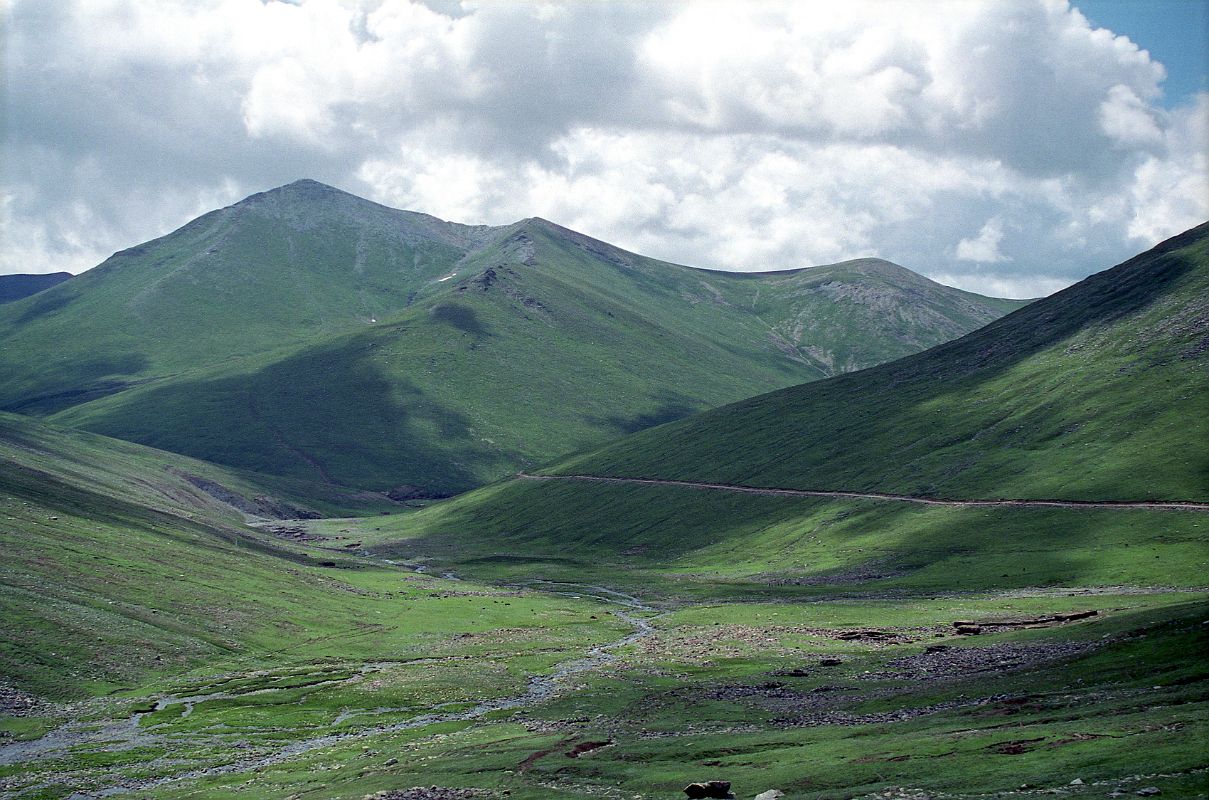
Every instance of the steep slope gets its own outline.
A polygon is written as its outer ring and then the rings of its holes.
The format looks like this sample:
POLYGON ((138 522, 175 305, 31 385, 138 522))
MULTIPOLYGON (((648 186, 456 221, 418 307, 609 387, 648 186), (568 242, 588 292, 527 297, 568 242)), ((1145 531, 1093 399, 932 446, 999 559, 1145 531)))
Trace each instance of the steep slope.
POLYGON ((424 215, 388 209, 312 181, 301 181, 204 215, 165 237, 122 251, 68 283, 0 310, 0 372, 4 377, 0 403, 7 410, 44 413, 183 370, 225 362, 368 324, 374 317, 406 306, 412 297, 431 285, 484 234, 484 230, 445 223, 424 215))
POLYGON ((470 228, 384 208, 313 182, 299 182, 208 215, 163 239, 120 254, 66 286, 0 312, 1 406, 26 413, 56 413, 59 422, 260 472, 413 495, 447 495, 607 439, 763 391, 882 362, 962 334, 1020 305, 943 287, 887 262, 870 259, 789 272, 748 275, 704 271, 643 258, 536 218, 500 228, 470 228), (57 358, 45 363, 53 340, 57 358))
POLYGON ((1203 586, 1207 562, 1205 511, 1035 506, 930 506, 891 500, 764 495, 657 483, 661 480, 960 498, 1209 501, 1209 296, 1209 226, 1203 226, 954 342, 887 365, 765 395, 639 433, 542 471, 565 480, 513 479, 377 526, 381 546, 400 557, 430 557, 470 573, 512 578, 537 572, 548 578, 618 580, 679 593, 773 592, 789 585, 804 594, 876 589, 945 591, 1048 586, 1203 586), (569 476, 619 476, 656 482, 602 482, 569 476))
POLYGON ((71 278, 73 274, 66 272, 44 274, 14 274, 0 275, 0 304, 12 302, 48 289, 71 278))
POLYGON ((559 466, 555 472, 687 479, 761 486, 862 490, 957 497, 1027 497, 1089 499, 1209 499, 1209 390, 1209 227, 1207 223, 960 339, 881 367, 758 397, 640 435, 559 466))

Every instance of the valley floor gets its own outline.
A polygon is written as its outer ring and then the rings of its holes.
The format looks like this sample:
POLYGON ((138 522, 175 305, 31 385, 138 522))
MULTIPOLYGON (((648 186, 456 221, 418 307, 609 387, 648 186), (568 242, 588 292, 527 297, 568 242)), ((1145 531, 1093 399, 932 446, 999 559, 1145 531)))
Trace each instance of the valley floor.
POLYGON ((361 799, 379 792, 397 800, 597 798, 644 800, 678 797, 690 781, 729 780, 740 799, 777 788, 788 798, 951 798, 1136 795, 1204 797, 1209 786, 1209 623, 1204 512, 1189 509, 929 506, 876 499, 789 496, 598 481, 508 481, 423 509, 389 515, 250 523, 189 479, 240 488, 239 476, 161 452, 11 420, 0 438, 0 619, 0 795, 15 800, 118 798, 361 799))
MULTIPOLYGON (((387 798, 673 798, 691 780, 730 779, 739 798, 778 788, 791 798, 1102 796, 1159 789, 1165 797, 1203 797, 1209 780, 1203 745, 1209 730, 1209 668, 1186 654, 1206 652, 1209 594, 1201 590, 1147 587, 1081 588, 1039 587, 977 593, 851 593, 825 597, 637 598, 604 587, 537 581, 505 586, 416 574, 415 566, 376 562, 371 573, 332 575, 351 590, 378 591, 391 581, 407 588, 372 613, 413 614, 420 594, 432 619, 468 602, 498 615, 491 630, 414 636, 411 647, 391 639, 371 659, 311 658, 306 647, 199 670, 93 701, 18 709, 10 692, 0 755, 0 786, 7 797, 290 798, 361 798, 372 793, 426 787, 387 798), (957 621, 978 624, 978 635, 958 635, 957 621), (534 628, 530 619, 540 612, 550 623, 534 628), (558 603, 552 619, 543 597, 558 603)), ((309 522, 319 537, 332 523, 309 522)))

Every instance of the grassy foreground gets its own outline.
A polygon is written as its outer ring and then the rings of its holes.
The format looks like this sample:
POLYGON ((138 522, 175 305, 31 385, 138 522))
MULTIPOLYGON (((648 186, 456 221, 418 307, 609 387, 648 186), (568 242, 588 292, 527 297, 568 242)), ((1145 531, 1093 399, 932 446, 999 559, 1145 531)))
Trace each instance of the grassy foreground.
MULTIPOLYGON (((600 610, 594 602, 527 590, 495 588, 428 576, 351 554, 349 536, 300 539, 290 526, 261 519, 262 528, 249 528, 244 513, 211 497, 181 476, 208 465, 92 435, 61 431, 7 415, 0 422, 0 514, 5 556, 0 573, 0 676, 0 788, 14 796, 52 797, 228 763, 278 751, 294 740, 405 721, 435 708, 457 709, 524 692, 529 679, 629 631, 630 625, 600 610), (184 723, 185 738, 157 734, 160 725, 184 723)), ((252 492, 238 478, 211 467, 202 474, 227 480, 226 489, 252 492)))
POLYGON ((674 798, 689 780, 731 779, 740 798, 775 787, 791 798, 1028 796, 1053 793, 1092 797, 1156 787, 1167 797, 1198 797, 1204 792, 1209 675, 1203 661, 1209 605, 1196 538, 1204 516, 1179 512, 1049 511, 907 511, 887 504, 721 496, 684 489, 611 487, 589 507, 565 484, 553 517, 535 494, 555 487, 517 482, 480 491, 507 505, 509 558, 494 550, 501 532, 470 510, 486 504, 472 496, 405 515, 246 524, 236 510, 190 495, 155 451, 7 418, 3 497, 7 554, 4 577, 4 714, 0 718, 0 789, 13 798, 120 796, 143 798, 362 798, 371 793, 426 787, 403 797, 674 798), (593 513, 595 537, 566 537, 566 525, 593 513), (957 619, 981 623, 978 636, 956 636, 957 619), (626 554, 607 550, 623 534, 633 543, 626 554), (1065 548, 1040 533, 1071 530, 1065 548), (1004 575, 1015 547, 1031 554, 1004 575), (1055 614, 1097 613, 1057 623, 1055 614))

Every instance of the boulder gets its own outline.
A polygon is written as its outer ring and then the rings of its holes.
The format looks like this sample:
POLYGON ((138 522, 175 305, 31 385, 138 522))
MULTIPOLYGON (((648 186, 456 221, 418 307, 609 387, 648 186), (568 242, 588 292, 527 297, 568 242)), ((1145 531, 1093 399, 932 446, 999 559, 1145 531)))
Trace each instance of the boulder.
POLYGON ((784 793, 779 790, 773 789, 764 792, 756 796, 753 800, 779 800, 784 797, 784 793))
POLYGON ((684 792, 690 800, 700 800, 706 798, 734 798, 735 796, 730 790, 731 785, 729 781, 712 780, 712 781, 692 783, 684 788, 684 792))

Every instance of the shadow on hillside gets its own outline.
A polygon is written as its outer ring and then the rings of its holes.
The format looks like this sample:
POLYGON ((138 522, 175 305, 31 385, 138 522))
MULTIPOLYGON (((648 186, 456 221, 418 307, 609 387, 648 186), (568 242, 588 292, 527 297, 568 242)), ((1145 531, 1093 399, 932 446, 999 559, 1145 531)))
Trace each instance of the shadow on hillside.
POLYGON ((430 312, 432 318, 447 324, 460 331, 473 337, 477 343, 489 337, 490 333, 486 327, 480 320, 475 310, 469 306, 457 303, 447 302, 434 306, 430 312))
POLYGON ((986 369, 1002 372, 1043 349, 1058 344, 1091 325, 1106 326, 1145 309, 1162 298, 1186 275, 1198 267, 1198 262, 1192 258, 1172 251, 1192 245, 1209 235, 1209 222, 1110 269, 1096 274, 1073 286, 1030 304, 970 334, 921 354, 878 368, 900 379, 921 376, 915 369, 926 364, 930 367, 922 375, 932 378, 971 374, 986 369))
POLYGON ((315 565, 320 562, 308 555, 249 536, 241 530, 204 524, 172 514, 154 510, 138 503, 75 485, 47 472, 14 464, 0 464, 0 482, 7 493, 37 507, 96 523, 122 528, 137 528, 152 534, 177 541, 190 547, 199 547, 228 554, 233 547, 280 558, 300 564, 315 565))
POLYGON ((65 359, 47 365, 43 374, 39 375, 40 388, 36 386, 17 399, 0 406, 0 410, 28 415, 43 416, 53 414, 68 408, 117 393, 144 381, 123 380, 116 376, 140 374, 149 368, 149 361, 143 354, 129 353, 123 355, 104 358, 65 359), (60 375, 72 375, 73 390, 44 391, 48 386, 63 386, 60 375))
MULTIPOLYGON (((1040 586, 1073 586, 1095 580, 1103 548, 1126 548, 1154 526, 1152 513, 1051 509, 970 509, 934 508, 887 502, 810 500, 746 495, 686 488, 518 480, 436 506, 401 520, 405 538, 377 550, 403 557, 432 557, 477 578, 510 580, 539 577, 569 580, 658 584, 665 578, 701 587, 716 584, 717 591, 787 595, 903 589, 929 591, 1000 589, 1040 586)), ((1114 582, 1150 585, 1172 580, 1172 563, 1139 546, 1136 560, 1114 576, 1114 582)))
POLYGON ((56 292, 38 293, 25 306, 22 312, 14 322, 14 327, 19 327, 47 315, 64 308, 77 298, 78 292, 63 288, 56 292))
POLYGON ((691 399, 677 392, 671 391, 660 391, 649 398, 655 405, 649 410, 626 416, 618 414, 605 416, 585 415, 583 418, 588 424, 620 434, 628 434, 687 417, 702 409, 693 405, 691 399))
POLYGON ((469 418, 438 401, 403 377, 387 376, 373 358, 377 341, 364 336, 305 350, 253 373, 206 380, 184 381, 129 393, 84 422, 90 430, 247 470, 363 489, 387 490, 404 484, 438 496, 446 496, 482 483, 480 473, 500 463, 504 457, 471 434, 469 418))

